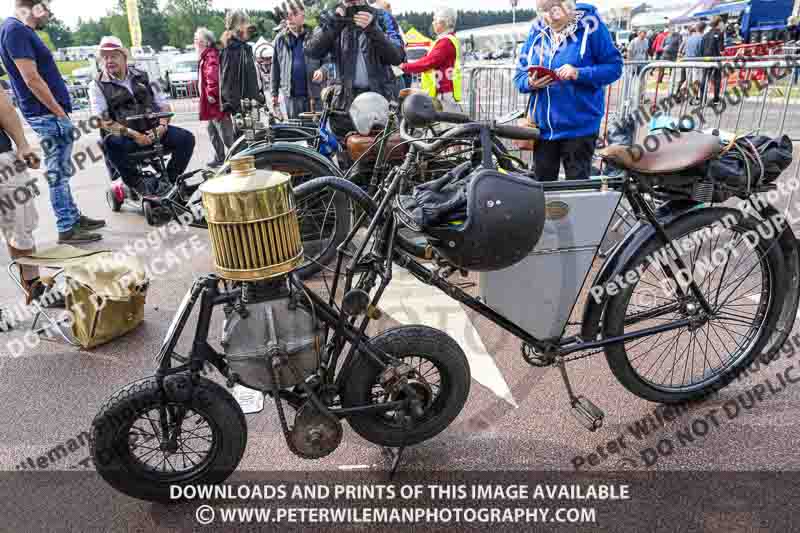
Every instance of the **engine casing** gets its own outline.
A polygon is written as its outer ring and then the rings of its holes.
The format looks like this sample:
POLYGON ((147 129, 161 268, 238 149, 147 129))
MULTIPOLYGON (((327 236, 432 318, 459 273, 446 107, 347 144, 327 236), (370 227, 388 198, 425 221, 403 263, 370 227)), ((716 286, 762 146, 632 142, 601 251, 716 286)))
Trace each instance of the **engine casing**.
POLYGON ((257 390, 268 391, 272 389, 273 372, 268 363, 268 352, 276 348, 280 354, 288 356, 289 367, 283 365, 278 372, 280 389, 290 388, 300 383, 316 372, 319 366, 320 330, 310 313, 292 303, 289 296, 243 306, 247 311, 244 316, 238 311, 228 308, 223 328, 221 343, 230 369, 237 374, 242 385, 257 390))

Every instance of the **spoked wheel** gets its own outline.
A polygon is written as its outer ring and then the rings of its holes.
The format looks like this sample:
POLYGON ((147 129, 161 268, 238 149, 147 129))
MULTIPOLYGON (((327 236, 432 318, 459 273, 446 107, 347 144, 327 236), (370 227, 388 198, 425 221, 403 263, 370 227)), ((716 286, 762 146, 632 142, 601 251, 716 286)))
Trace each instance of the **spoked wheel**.
MULTIPOLYGON (((422 404, 421 417, 414 416, 409 412, 396 410, 380 413, 352 415, 349 419, 350 426, 366 440, 381 446, 396 447, 416 444, 432 438, 448 427, 462 410, 468 397, 471 381, 469 366, 465 354, 454 340, 442 331, 422 326, 409 326, 390 330, 373 339, 371 343, 375 348, 401 360, 413 370, 408 376, 408 384, 422 404)), ((342 403, 344 407, 361 407, 406 399, 405 393, 399 389, 387 390, 380 384, 381 368, 365 356, 359 355, 350 371, 342 393, 342 403)))
POLYGON ((202 378, 195 383, 193 397, 184 401, 175 401, 165 398, 154 377, 130 384, 112 397, 93 422, 92 454, 98 473, 113 487, 130 496, 144 500, 170 502, 170 485, 213 484, 222 482, 235 470, 244 453, 247 437, 247 428, 244 415, 233 397, 219 385, 202 378))
MULTIPOLYGON (((302 241, 306 261, 296 272, 301 279, 306 279, 322 271, 335 258, 337 246, 342 243, 350 230, 351 221, 350 204, 347 197, 330 189, 325 189, 296 199, 302 241)), ((273 152, 267 151, 256 155, 256 164, 258 168, 269 168, 292 175, 292 183, 295 187, 312 179, 330 175, 330 171, 322 164, 310 158, 297 154, 277 151, 273 152)))
POLYGON ((610 300, 605 317, 605 336, 610 337, 665 325, 680 320, 691 320, 688 326, 605 347, 607 360, 617 379, 634 394, 651 401, 673 403, 700 398, 727 385, 761 353, 772 333, 783 306, 782 293, 785 282, 785 265, 783 255, 775 240, 760 237, 756 222, 733 210, 710 208, 701 210, 667 228, 667 232, 689 271, 675 276, 677 268, 666 247, 654 241, 642 248, 628 264, 627 272, 641 272, 638 280, 622 290, 610 300), (712 310, 707 315, 689 289, 682 291, 678 287, 686 284, 691 275, 712 310), (728 227, 718 223, 728 213, 735 217, 736 223, 728 227))

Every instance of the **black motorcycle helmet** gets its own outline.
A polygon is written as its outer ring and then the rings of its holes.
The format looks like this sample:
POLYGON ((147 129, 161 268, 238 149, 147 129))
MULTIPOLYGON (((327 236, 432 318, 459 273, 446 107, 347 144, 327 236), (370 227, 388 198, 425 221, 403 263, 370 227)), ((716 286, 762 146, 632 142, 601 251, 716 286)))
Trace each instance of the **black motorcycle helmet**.
MULTIPOLYGON (((464 222, 449 222, 441 225, 421 227, 429 238, 429 242, 442 258, 465 271, 486 272, 506 269, 518 263, 528 256, 541 238, 545 221, 545 198, 542 185, 530 177, 498 170, 494 165, 490 147, 484 147, 484 163, 472 172, 469 164, 463 165, 454 171, 451 184, 457 182, 466 184, 466 216, 464 222)), ((404 118, 410 126, 417 128, 426 126, 436 121, 438 110, 434 101, 428 95, 412 94, 405 98, 402 108, 404 118)), ((434 201, 442 205, 442 198, 433 196, 434 201)), ((452 205, 463 204, 450 198, 452 205)), ((424 210, 429 206, 417 205, 424 210)))
POLYGON ((541 184, 525 176, 504 173, 494 169, 479 169, 471 174, 467 187, 467 217, 463 223, 451 223, 425 228, 430 243, 440 256, 461 269, 476 272, 486 272, 506 269, 518 263, 527 257, 541 238, 545 221, 545 198, 541 184))

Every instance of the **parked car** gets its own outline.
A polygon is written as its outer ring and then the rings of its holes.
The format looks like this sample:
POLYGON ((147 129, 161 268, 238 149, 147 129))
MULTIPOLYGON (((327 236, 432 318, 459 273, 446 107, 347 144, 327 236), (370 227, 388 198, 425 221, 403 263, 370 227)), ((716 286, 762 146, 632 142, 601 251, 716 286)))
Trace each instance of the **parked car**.
POLYGON ((72 72, 72 84, 78 86, 86 86, 94 80, 98 71, 95 66, 89 66, 76 69, 72 72))
POLYGON ((173 60, 165 77, 170 95, 174 98, 196 97, 199 93, 198 87, 199 75, 199 60, 196 53, 188 53, 174 56, 173 60))

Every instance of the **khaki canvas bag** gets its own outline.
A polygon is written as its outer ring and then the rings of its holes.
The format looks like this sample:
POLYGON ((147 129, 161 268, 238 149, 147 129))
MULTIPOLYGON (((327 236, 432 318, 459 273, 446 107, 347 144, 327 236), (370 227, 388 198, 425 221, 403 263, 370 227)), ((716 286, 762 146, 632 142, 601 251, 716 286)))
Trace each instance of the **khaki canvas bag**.
POLYGON ((90 349, 110 342, 136 329, 144 321, 144 308, 149 281, 143 268, 136 258, 115 259, 112 253, 101 253, 65 268, 66 289, 65 293, 66 307, 73 317, 72 334, 84 349, 90 349))

